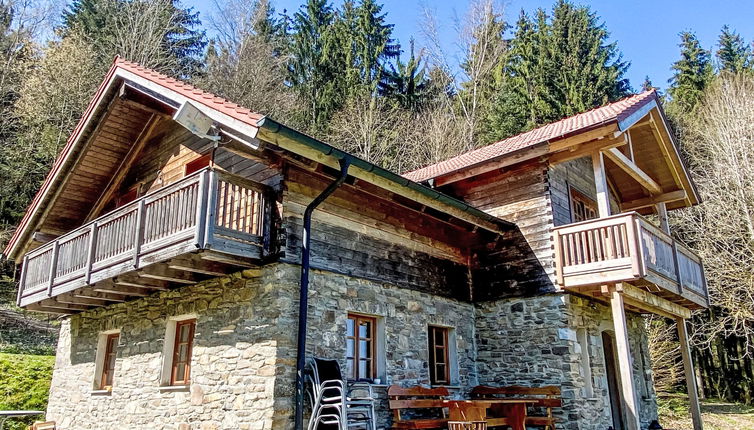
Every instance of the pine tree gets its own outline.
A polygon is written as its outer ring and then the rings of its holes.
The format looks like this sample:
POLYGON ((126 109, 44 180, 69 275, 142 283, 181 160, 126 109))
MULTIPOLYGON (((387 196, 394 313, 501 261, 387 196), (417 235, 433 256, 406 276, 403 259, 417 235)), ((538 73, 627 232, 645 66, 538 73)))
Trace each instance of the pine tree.
POLYGON ((328 119, 344 104, 342 81, 341 77, 344 68, 343 51, 337 44, 337 30, 334 24, 336 17, 335 12, 327 0, 308 0, 293 16, 293 31, 291 47, 291 59, 289 65, 289 84, 299 95, 304 105, 305 116, 302 121, 308 130, 314 132, 326 129, 328 119))
POLYGON ((669 80, 670 86, 667 92, 671 99, 670 112, 687 113, 692 112, 701 98, 705 89, 714 76, 710 58, 710 53, 702 47, 699 41, 693 33, 684 30, 680 35, 681 58, 672 65, 675 75, 669 80))
POLYGON ((100 63, 105 64, 109 63, 114 55, 119 54, 124 56, 128 59, 184 79, 189 79, 199 73, 202 67, 201 59, 206 45, 205 31, 197 29, 201 24, 198 13, 191 8, 181 8, 178 0, 74 0, 71 5, 63 14, 63 36, 68 36, 75 32, 81 35, 93 48, 100 63))
POLYGON ((754 60, 751 46, 745 42, 743 38, 725 24, 718 39, 718 49, 716 53, 719 70, 732 73, 737 73, 746 70, 751 70, 754 66, 754 60))
POLYGON ((398 58, 395 65, 390 65, 384 76, 380 85, 380 95, 386 97, 395 99, 401 107, 414 111, 420 110, 430 98, 432 88, 429 84, 429 80, 425 66, 422 61, 422 57, 421 53, 417 56, 415 49, 413 38, 410 42, 410 55, 408 61, 405 63, 398 58))
POLYGON ((360 69, 360 76, 362 84, 368 87, 372 93, 377 89, 377 85, 383 76, 386 63, 400 56, 400 46, 392 38, 392 32, 394 25, 386 23, 386 14, 382 14, 383 6, 378 4, 373 0, 362 0, 355 12, 357 17, 354 39, 356 55, 355 60, 360 69))
POLYGON ((599 23, 597 15, 586 6, 577 6, 565 0, 560 0, 555 4, 551 19, 543 9, 538 9, 533 20, 523 10, 518 19, 503 72, 503 82, 495 97, 494 109, 489 114, 485 125, 488 132, 488 141, 500 139, 604 104, 626 96, 631 90, 628 81, 624 76, 629 64, 623 61, 616 42, 609 42, 609 34, 603 23, 599 23))

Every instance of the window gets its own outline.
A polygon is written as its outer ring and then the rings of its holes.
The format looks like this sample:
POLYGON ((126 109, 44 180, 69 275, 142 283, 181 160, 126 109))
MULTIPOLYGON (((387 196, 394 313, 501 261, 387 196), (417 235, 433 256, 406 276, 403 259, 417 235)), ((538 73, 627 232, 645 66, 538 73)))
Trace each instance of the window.
POLYGON ((584 395, 586 398, 590 398, 594 397, 591 366, 591 361, 589 351, 589 337, 586 329, 581 328, 577 330, 577 340, 581 356, 580 365, 580 373, 584 381, 584 395))
POLYGON ((119 333, 107 335, 106 342, 104 360, 101 378, 100 379, 101 384, 100 389, 111 389, 113 384, 113 380, 117 350, 117 347, 119 339, 119 333))
POLYGON ((429 326, 428 334, 429 344, 430 366, 430 382, 434 385, 446 385, 450 383, 450 364, 449 329, 445 327, 429 326))
POLYGON ((376 352, 376 329, 377 323, 376 318, 367 316, 353 314, 349 314, 347 319, 346 342, 346 351, 347 365, 346 374, 348 379, 356 380, 361 379, 375 379, 377 374, 375 358, 376 352))
POLYGON ((570 190, 571 208, 572 222, 579 222, 588 220, 598 218, 598 214, 597 205, 595 201, 584 194, 571 187, 570 190))
POLYGON ((94 381, 92 389, 96 392, 101 391, 111 391, 113 385, 116 360, 119 341, 119 330, 110 330, 99 334, 97 346, 95 365, 94 381))
POLYGON ((212 156, 212 152, 207 152, 209 153, 204 154, 197 158, 185 164, 185 175, 189 175, 202 169, 209 166, 212 156))
POLYGON ((173 355, 171 371, 170 385, 188 385, 190 378, 191 352, 192 348, 196 320, 189 320, 177 321, 175 328, 175 341, 173 351, 173 355))

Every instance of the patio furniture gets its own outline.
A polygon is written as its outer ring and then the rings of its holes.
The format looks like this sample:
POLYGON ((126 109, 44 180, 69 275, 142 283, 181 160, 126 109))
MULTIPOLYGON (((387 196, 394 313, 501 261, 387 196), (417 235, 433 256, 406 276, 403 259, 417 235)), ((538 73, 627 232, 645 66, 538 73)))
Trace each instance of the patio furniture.
POLYGON ((487 430, 488 425, 486 421, 448 421, 448 430, 487 430))
POLYGON ((544 430, 554 430, 556 420, 553 416, 552 409, 562 407, 561 391, 560 387, 554 386, 534 387, 512 386, 500 387, 482 386, 478 386, 471 390, 471 398, 480 399, 517 399, 530 401, 531 406, 535 408, 544 410, 544 415, 525 416, 525 424, 528 426, 535 426, 544 427, 544 430))
POLYGON ((374 396, 371 383, 364 381, 355 381, 348 384, 348 390, 346 398, 347 412, 347 423, 349 429, 358 428, 362 428, 366 430, 376 430, 376 419, 374 407, 374 396))
POLYGON ((307 360, 305 379, 307 386, 307 394, 311 407, 311 415, 308 426, 308 430, 328 430, 332 429, 343 430, 347 428, 345 397, 346 390, 339 364, 336 360, 327 360, 315 358, 307 360))
POLYGON ((9 411, 0 411, 0 430, 2 430, 6 421, 7 420, 13 418, 18 418, 37 415, 41 415, 45 413, 44 411, 25 410, 11 410, 9 411))
POLYGON ((478 400, 444 400, 443 403, 448 409, 448 416, 451 421, 485 421, 489 427, 508 426, 515 430, 525 430, 525 423, 527 407, 533 401, 525 399, 480 399, 478 400), (492 410, 492 414, 487 413, 492 410))
POLYGON ((392 429, 434 429, 445 428, 449 421, 444 409, 447 405, 444 402, 449 393, 445 387, 435 388, 428 388, 417 386, 405 388, 392 384, 388 389, 389 407, 393 412, 392 429))

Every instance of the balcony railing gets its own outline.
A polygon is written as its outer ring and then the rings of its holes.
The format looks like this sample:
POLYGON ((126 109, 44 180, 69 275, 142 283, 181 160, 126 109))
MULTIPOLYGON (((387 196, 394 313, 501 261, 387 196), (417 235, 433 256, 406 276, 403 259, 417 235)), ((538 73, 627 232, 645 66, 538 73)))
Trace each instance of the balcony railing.
POLYGON ((566 288, 634 281, 639 284, 656 286, 655 292, 673 301, 681 303, 691 308, 708 307, 708 297, 703 267, 699 258, 683 244, 653 225, 635 212, 623 214, 561 226, 554 229, 555 256, 558 284, 566 288))
POLYGON ((269 249, 272 201, 267 187, 225 173, 204 169, 115 210, 28 253, 24 258, 18 296, 18 305, 23 306, 56 296, 131 271, 187 253, 207 249, 250 259, 261 259, 269 249))

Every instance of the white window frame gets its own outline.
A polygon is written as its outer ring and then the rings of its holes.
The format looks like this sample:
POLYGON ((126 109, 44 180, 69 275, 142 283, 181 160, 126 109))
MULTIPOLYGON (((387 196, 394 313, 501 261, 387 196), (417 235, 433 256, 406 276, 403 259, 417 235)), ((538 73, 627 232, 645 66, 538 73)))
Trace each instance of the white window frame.
MULTIPOLYGON (((180 322, 190 320, 198 320, 197 314, 185 314, 167 318, 166 333, 164 338, 163 353, 163 358, 160 379, 160 387, 169 388, 177 387, 178 388, 185 388, 187 385, 171 385, 172 368, 177 324, 180 322)), ((190 358, 193 362, 194 350, 196 349, 192 348, 192 355, 190 358)), ((193 344, 195 339, 191 339, 193 344)))
POLYGON ((580 328, 576 330, 577 337, 577 341, 580 348, 580 354, 581 358, 580 363, 580 373, 584 381, 584 398, 594 398, 594 391, 591 364, 591 357, 589 353, 589 339, 588 330, 585 328, 580 328))
POLYGON ((98 334, 95 361, 95 365, 92 389, 93 392, 108 392, 112 390, 104 390, 100 388, 107 346, 107 341, 108 337, 115 334, 119 334, 118 346, 120 346, 120 337, 121 329, 114 329, 103 331, 98 334))

